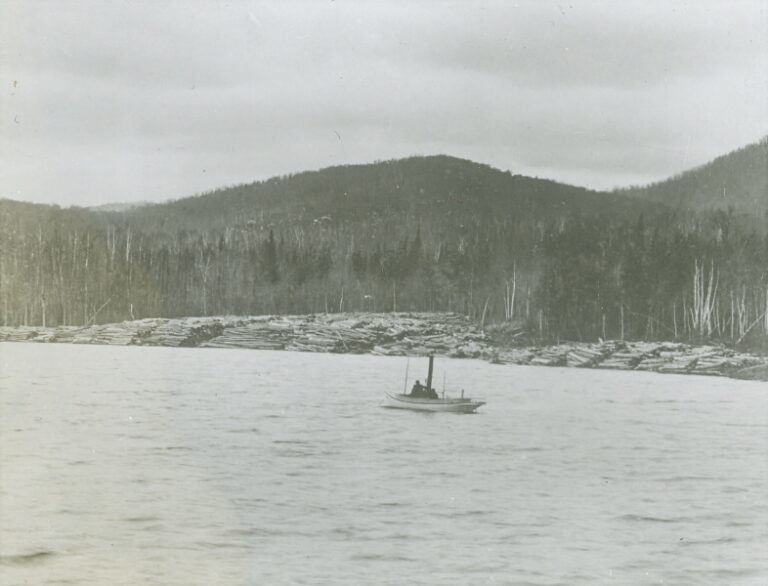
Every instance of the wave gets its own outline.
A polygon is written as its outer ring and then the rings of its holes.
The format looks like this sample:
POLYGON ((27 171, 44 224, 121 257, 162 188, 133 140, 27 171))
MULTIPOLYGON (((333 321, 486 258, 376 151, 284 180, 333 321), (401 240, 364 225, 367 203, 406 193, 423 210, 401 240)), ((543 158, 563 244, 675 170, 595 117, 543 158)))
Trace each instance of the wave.
POLYGON ((446 518, 454 518, 477 517, 483 516, 491 514, 491 511, 481 510, 470 510, 468 511, 438 511, 431 513, 432 516, 446 518))
POLYGON ((419 561, 415 558, 401 555, 391 555, 372 553, 363 553, 351 556, 351 559, 357 561, 385 561, 408 562, 414 562, 419 561))
POLYGON ((312 537, 317 536, 318 532, 304 531, 289 527, 283 528, 275 526, 269 527, 263 527, 251 527, 233 528, 223 531, 222 535, 225 537, 284 537, 288 536, 293 537, 312 537))
POLYGON ((54 552, 47 550, 42 550, 24 554, 8 555, 0 555, 0 565, 23 565, 37 563, 54 555, 54 552))
POLYGON ((766 576, 765 568, 718 568, 720 569, 702 570, 693 569, 691 570, 687 570, 687 573, 698 575, 708 575, 726 579, 733 578, 741 578, 755 576, 766 576))
POLYGON ((205 549, 248 549, 252 546, 246 543, 222 542, 220 541, 198 541, 193 544, 196 546, 205 549))
POLYGON ((657 482, 672 482, 695 481, 722 481, 725 479, 721 477, 704 476, 686 475, 682 475, 678 476, 666 477, 652 479, 657 482))
POLYGON ((74 460, 76 461, 71 461, 67 463, 67 465, 71 466, 75 466, 86 465, 93 463, 91 461, 81 460, 74 460))
POLYGON ((152 451, 161 451, 159 452, 166 451, 192 451, 193 448, 186 446, 158 446, 152 448, 152 451))
POLYGON ((154 522, 160 521, 160 518, 156 516, 137 516, 135 517, 129 517, 124 519, 125 522, 135 523, 154 522))
POLYGON ((730 537, 725 537, 721 538, 718 538, 706 540, 689 540, 681 539, 679 543, 684 546, 707 545, 716 545, 730 543, 734 543, 738 541, 736 538, 730 537))
POLYGON ((638 522, 667 523, 675 523, 691 521, 692 519, 688 517, 667 518, 648 516, 633 514, 625 514, 616 518, 623 521, 638 522))

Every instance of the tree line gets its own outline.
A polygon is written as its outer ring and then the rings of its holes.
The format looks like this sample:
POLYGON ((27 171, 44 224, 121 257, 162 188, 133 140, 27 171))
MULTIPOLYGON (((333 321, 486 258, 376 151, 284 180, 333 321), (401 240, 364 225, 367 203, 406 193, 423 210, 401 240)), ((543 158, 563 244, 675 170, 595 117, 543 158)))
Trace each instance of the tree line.
POLYGON ((573 205, 540 210, 524 206, 498 213, 453 213, 450 205, 438 213, 382 213, 343 218, 324 216, 292 222, 256 221, 246 216, 239 222, 212 224, 213 228, 166 226, 161 231, 143 215, 106 214, 5 201, 0 202, 0 322, 4 325, 82 325, 161 316, 240 315, 356 311, 455 311, 486 323, 511 322, 540 341, 615 339, 717 340, 765 347, 768 331, 768 230, 740 221, 733 212, 718 210, 691 214, 607 206, 602 212, 573 205))

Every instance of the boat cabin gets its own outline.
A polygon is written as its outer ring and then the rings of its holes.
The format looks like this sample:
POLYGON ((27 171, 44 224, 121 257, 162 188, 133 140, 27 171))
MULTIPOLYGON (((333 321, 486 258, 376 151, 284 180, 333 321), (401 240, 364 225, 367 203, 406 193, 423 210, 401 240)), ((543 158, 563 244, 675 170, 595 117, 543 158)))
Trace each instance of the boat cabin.
POLYGON ((427 382, 426 386, 422 385, 419 380, 417 380, 411 390, 410 397, 421 398, 438 399, 438 395, 432 386, 433 365, 434 357, 430 355, 429 358, 429 364, 427 382))

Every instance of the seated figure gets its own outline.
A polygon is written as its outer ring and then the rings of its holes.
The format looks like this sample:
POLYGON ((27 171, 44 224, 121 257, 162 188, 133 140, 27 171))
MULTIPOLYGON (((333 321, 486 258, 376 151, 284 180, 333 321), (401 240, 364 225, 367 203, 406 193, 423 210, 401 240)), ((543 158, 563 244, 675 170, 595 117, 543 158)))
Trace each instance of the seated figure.
POLYGON ((414 384, 411 391, 410 396, 415 397, 422 397, 426 396, 425 389, 418 379, 414 384))
POLYGON ((433 399, 439 398, 436 392, 433 388, 428 388, 422 385, 418 379, 413 386, 410 395, 412 397, 417 397, 433 399))

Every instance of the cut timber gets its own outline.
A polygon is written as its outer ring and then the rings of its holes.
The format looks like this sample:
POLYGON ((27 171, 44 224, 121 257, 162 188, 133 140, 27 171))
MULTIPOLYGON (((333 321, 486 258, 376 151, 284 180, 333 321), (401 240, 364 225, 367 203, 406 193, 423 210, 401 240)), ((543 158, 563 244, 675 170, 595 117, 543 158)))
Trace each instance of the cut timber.
POLYGON ((737 378, 747 380, 751 380, 768 381, 768 364, 760 364, 762 365, 751 366, 737 371, 731 375, 737 378))
MULTIPOLYGON (((760 377, 763 368, 768 368, 768 357, 736 352, 732 349, 711 344, 698 346, 674 342, 642 342, 610 340, 593 343, 568 343, 539 347, 517 347, 511 338, 502 336, 494 339, 467 318, 454 314, 413 313, 370 314, 360 313, 341 314, 229 316, 182 318, 152 318, 101 325, 41 327, 36 326, 0 327, 0 341, 21 342, 202 347, 209 348, 239 348, 312 352, 365 353, 393 356, 423 356, 428 354, 486 359, 494 363, 655 371, 665 373, 689 373, 720 376, 734 376, 743 371, 745 376, 760 377)), ((488 327, 492 333, 500 328, 488 327)))

